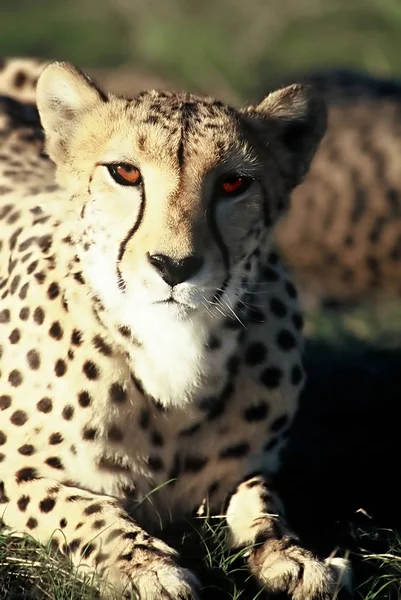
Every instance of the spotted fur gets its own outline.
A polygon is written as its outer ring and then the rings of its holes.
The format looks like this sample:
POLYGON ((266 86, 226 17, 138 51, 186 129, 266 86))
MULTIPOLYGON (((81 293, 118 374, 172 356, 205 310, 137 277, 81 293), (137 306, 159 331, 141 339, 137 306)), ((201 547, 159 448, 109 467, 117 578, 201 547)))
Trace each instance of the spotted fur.
POLYGON ((280 457, 303 383, 301 320, 294 286, 270 245, 273 225, 285 210, 291 190, 302 179, 325 128, 325 106, 311 89, 295 85, 268 96, 260 105, 239 111, 210 98, 150 91, 129 100, 104 95, 87 77, 70 65, 55 63, 44 70, 38 82, 38 104, 51 161, 41 153, 41 132, 37 116, 17 101, 4 101, 3 153, 0 164, 3 189, 0 204, 1 234, 0 311, 0 473, 3 522, 13 530, 26 532, 72 558, 74 563, 99 572, 109 583, 145 599, 196 598, 198 584, 193 574, 178 566, 176 552, 160 540, 160 523, 181 521, 206 502, 214 514, 226 509, 232 547, 250 546, 249 567, 269 590, 289 593, 296 600, 333 598, 348 565, 339 559, 325 560, 311 554, 289 530, 269 477, 280 466, 280 457), (236 198, 222 197, 221 182, 233 172, 248 180, 247 190, 236 198), (115 179, 115 164, 131 164, 142 173, 138 185, 128 186, 115 179))

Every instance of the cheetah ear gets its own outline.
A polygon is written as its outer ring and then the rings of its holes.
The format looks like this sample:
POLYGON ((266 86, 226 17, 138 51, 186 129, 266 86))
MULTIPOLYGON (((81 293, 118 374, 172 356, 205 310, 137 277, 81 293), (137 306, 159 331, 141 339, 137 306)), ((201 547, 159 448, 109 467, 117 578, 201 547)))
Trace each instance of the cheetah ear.
POLYGON ((257 130, 265 146, 270 147, 275 154, 288 191, 300 183, 306 174, 316 151, 326 131, 327 125, 327 110, 326 105, 319 93, 310 86, 296 84, 271 93, 257 106, 245 109, 244 114, 251 117, 250 122, 257 130))
POLYGON ((38 108, 47 139, 47 150, 52 159, 56 162, 63 162, 67 153, 68 138, 77 122, 77 118, 99 103, 107 101, 107 97, 96 86, 88 76, 69 63, 55 62, 45 67, 40 76, 37 85, 37 102, 38 108))

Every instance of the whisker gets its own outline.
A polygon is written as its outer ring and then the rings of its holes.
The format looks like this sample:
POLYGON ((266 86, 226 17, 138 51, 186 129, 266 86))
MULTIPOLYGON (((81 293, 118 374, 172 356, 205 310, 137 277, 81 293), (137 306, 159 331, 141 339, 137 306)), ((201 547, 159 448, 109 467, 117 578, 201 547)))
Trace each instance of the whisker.
POLYGON ((234 309, 231 307, 227 301, 228 300, 228 301, 230 300, 226 293, 224 294, 223 299, 225 295, 225 298, 226 296, 227 300, 226 300, 224 299, 224 302, 227 307, 231 312, 234 317, 241 325, 245 330, 246 328, 245 324, 244 324, 236 313, 234 309))
POLYGON ((204 296, 204 300, 201 301, 202 307, 203 305, 209 315, 213 318, 217 315, 214 315, 208 304, 208 302, 206 298, 204 296))
POLYGON ((223 309, 216 303, 212 303, 212 304, 217 311, 224 317, 226 317, 227 316, 223 309))

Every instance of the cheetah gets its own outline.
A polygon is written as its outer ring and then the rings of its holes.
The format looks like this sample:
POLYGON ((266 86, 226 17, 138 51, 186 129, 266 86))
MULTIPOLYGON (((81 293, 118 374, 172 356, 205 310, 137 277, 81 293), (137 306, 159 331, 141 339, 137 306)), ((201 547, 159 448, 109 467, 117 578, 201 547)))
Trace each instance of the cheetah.
POLYGON ((37 86, 38 115, 18 100, 4 99, 1 161, 0 364, 0 497, 2 520, 11 531, 28 534, 67 557, 85 573, 98 573, 104 582, 102 592, 107 597, 109 584, 126 596, 147 599, 198 598, 201 585, 193 573, 181 566, 177 551, 162 541, 161 523, 179 524, 206 505, 212 514, 225 514, 230 547, 247 549, 249 570, 272 593, 287 593, 295 600, 334 598, 350 579, 349 563, 341 557, 317 557, 290 531, 272 477, 278 470, 303 381, 301 319, 295 287, 271 244, 273 227, 287 207, 292 189, 302 180, 326 128, 326 109, 319 95, 307 86, 293 85, 270 94, 261 103, 238 110, 209 97, 150 90, 129 99, 104 94, 90 78, 70 64, 53 62, 42 71, 37 86), (43 153, 41 122, 47 142, 43 153))
POLYGON ((352 305, 361 301, 399 298, 401 291, 399 272, 401 256, 401 81, 375 77, 368 74, 342 70, 305 75, 300 81, 311 84, 323 93, 328 107, 328 130, 304 181, 294 192, 292 206, 277 228, 277 244, 283 257, 288 261, 294 273, 298 289, 311 299, 352 305))

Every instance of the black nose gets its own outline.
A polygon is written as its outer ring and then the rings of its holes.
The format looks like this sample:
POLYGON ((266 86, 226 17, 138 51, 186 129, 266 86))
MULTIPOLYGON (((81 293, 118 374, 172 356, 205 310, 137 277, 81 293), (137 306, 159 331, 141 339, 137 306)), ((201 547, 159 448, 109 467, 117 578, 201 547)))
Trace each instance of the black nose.
POLYGON ((189 256, 180 260, 175 260, 163 254, 149 255, 149 252, 147 256, 152 266, 157 269, 164 281, 171 286, 174 286, 185 281, 197 273, 201 268, 203 264, 203 259, 196 256, 189 256))

